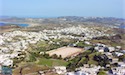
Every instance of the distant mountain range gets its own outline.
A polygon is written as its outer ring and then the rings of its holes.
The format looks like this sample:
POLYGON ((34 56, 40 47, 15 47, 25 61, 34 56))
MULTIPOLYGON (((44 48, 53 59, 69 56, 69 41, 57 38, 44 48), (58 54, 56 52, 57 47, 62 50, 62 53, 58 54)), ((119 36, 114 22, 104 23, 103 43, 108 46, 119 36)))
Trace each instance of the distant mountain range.
POLYGON ((116 23, 116 22, 120 23, 125 22, 125 19, 120 18, 106 17, 83 17, 71 16, 68 16, 64 17, 58 17, 59 19, 63 18, 61 19, 67 19, 65 20, 70 21, 83 22, 93 22, 106 23, 114 23, 112 22, 116 23))
POLYGON ((119 26, 122 25, 120 24, 125 25, 125 19, 120 18, 106 17, 85 17, 71 16, 65 16, 54 18, 21 18, 15 17, 1 16, 0 19, 1 22, 9 22, 24 23, 37 23, 42 24, 47 23, 52 24, 50 23, 55 24, 65 24, 69 23, 76 24, 87 23, 88 24, 93 23, 101 25, 101 24, 104 25, 102 24, 111 25, 119 26))

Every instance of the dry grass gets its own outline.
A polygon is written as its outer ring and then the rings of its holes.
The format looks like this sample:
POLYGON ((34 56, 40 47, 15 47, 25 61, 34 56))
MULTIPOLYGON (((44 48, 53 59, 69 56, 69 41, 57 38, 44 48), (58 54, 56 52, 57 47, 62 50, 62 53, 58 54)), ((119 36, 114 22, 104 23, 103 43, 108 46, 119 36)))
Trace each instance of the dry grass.
POLYGON ((38 75, 38 71, 40 71, 48 69, 48 67, 38 65, 32 64, 31 66, 31 64, 27 66, 22 66, 15 69, 14 68, 13 75, 20 75, 19 71, 20 73, 20 68, 23 68, 22 73, 24 75, 38 75))

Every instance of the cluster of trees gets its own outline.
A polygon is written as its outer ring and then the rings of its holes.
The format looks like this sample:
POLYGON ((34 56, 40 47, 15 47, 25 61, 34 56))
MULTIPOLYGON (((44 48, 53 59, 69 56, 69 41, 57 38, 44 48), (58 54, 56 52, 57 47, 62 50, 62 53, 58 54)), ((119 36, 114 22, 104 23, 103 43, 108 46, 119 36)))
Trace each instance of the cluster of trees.
POLYGON ((99 65, 105 67, 108 63, 109 65, 109 60, 107 56, 98 52, 94 51, 93 52, 90 50, 89 50, 85 51, 85 52, 80 54, 71 60, 70 61, 68 65, 67 64, 67 69, 72 70, 73 70, 78 67, 84 66, 84 64, 86 64, 91 65, 91 64, 95 65, 99 65))
POLYGON ((44 53, 44 54, 39 55, 44 58, 51 59, 49 58, 56 59, 62 59, 62 56, 60 54, 59 56, 55 54, 51 56, 48 54, 44 53))
POLYGON ((18 54, 18 57, 13 58, 13 68, 17 67, 17 63, 19 63, 25 60, 25 57, 21 57, 26 55, 26 53, 24 52, 20 53, 22 54, 18 54))
POLYGON ((75 70, 75 68, 79 67, 84 66, 85 63, 86 65, 89 60, 89 54, 91 54, 91 51, 89 49, 88 51, 84 51, 86 52, 80 54, 71 60, 70 59, 68 66, 67 64, 67 69, 71 70, 75 70))
POLYGON ((62 59, 62 56, 60 55, 58 56, 55 54, 51 56, 48 54, 44 52, 45 53, 41 54, 38 52, 30 52, 29 58, 28 62, 33 62, 37 60, 37 58, 41 58, 54 59, 62 59))
POLYGON ((92 45, 88 45, 83 42, 85 41, 80 41, 77 45, 76 43, 76 47, 84 48, 85 47, 90 46, 92 45))
POLYGON ((98 65, 106 67, 107 64, 109 64, 109 60, 107 56, 104 54, 102 55, 96 55, 92 58, 99 63, 98 64, 98 65))
POLYGON ((67 39, 51 39, 53 43, 49 44, 48 45, 49 41, 44 41, 43 43, 43 41, 38 44, 39 46, 38 45, 35 49, 34 47, 35 50, 41 52, 42 51, 46 52, 44 51, 47 51, 59 48, 64 46, 68 46, 70 44, 75 42, 75 40, 67 39), (69 41, 64 41, 67 40, 69 41))

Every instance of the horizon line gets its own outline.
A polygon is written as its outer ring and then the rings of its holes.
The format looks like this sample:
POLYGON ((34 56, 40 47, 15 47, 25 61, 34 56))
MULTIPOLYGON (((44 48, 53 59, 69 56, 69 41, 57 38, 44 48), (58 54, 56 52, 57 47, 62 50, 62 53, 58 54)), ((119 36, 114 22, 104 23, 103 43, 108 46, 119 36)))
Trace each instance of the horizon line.
POLYGON ((11 17, 24 18, 52 18, 65 17, 77 17, 90 18, 90 17, 93 18, 114 18, 125 19, 125 17, 120 17, 108 16, 74 16, 76 15, 72 16, 73 15, 69 16, 71 15, 67 16, 69 15, 56 16, 10 16, 4 15, 0 15, 0 19, 2 17, 11 17))

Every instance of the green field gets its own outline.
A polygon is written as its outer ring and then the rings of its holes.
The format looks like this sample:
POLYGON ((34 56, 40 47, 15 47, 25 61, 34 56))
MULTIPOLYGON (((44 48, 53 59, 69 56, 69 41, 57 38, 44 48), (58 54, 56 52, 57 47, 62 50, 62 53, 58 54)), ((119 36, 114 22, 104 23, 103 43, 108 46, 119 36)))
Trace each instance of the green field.
POLYGON ((69 63, 63 60, 55 59, 51 59, 41 58, 37 59, 39 60, 37 64, 41 65, 45 65, 50 67, 55 66, 65 66, 69 63))

